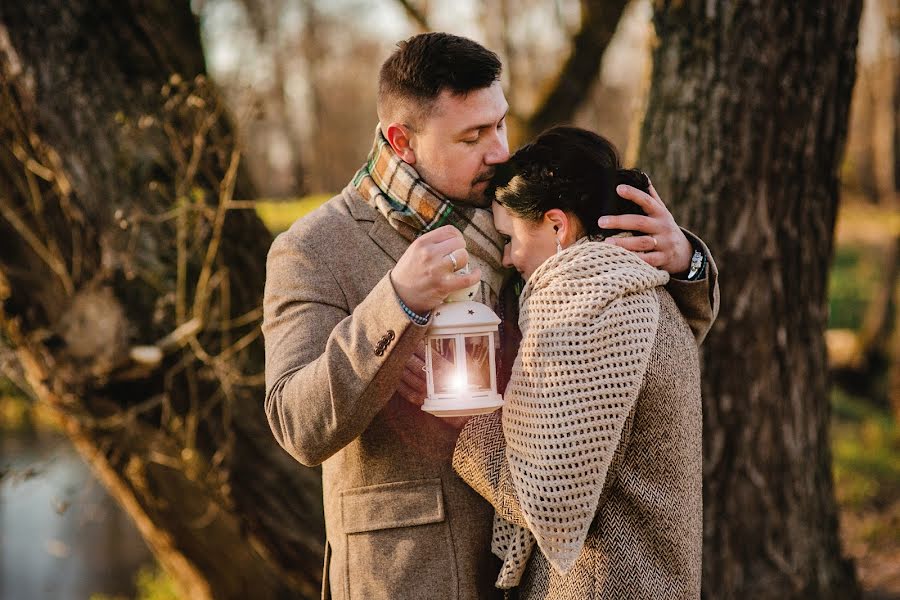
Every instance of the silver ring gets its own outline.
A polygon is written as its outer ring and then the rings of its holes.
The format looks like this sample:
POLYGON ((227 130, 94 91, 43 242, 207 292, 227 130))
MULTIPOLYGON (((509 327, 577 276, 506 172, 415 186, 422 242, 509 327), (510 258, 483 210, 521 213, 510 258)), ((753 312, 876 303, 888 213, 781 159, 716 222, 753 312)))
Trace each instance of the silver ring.
POLYGON ((650 236, 654 243, 653 248, 656 249, 658 245, 658 241, 654 236, 650 236))
POLYGON ((452 271, 456 272, 459 268, 457 260, 454 255, 452 251, 451 253, 450 253, 446 255, 450 260, 452 264, 452 271))

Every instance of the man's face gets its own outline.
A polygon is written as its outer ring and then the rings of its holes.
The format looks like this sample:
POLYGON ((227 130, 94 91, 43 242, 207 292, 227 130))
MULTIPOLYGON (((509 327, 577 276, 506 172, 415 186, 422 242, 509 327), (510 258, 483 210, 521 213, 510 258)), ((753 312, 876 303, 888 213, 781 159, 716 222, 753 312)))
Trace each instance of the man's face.
POLYGON ((505 116, 509 108, 499 82, 495 82, 490 87, 474 90, 464 96, 454 95, 446 90, 442 91, 435 103, 430 114, 410 136, 410 146, 415 156, 414 167, 427 183, 444 195, 459 202, 485 207, 491 202, 485 198, 485 190, 497 164, 507 161, 509 156, 505 116))

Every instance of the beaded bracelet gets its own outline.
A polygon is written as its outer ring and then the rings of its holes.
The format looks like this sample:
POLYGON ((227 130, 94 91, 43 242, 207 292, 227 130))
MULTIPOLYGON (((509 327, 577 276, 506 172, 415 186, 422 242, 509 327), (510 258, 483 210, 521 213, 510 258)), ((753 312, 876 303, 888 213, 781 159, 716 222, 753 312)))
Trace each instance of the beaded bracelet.
POLYGON ((416 324, 422 326, 427 325, 430 317, 431 311, 429 311, 423 316, 416 313, 406 305, 402 299, 398 295, 397 297, 398 301, 402 309, 410 319, 416 324))

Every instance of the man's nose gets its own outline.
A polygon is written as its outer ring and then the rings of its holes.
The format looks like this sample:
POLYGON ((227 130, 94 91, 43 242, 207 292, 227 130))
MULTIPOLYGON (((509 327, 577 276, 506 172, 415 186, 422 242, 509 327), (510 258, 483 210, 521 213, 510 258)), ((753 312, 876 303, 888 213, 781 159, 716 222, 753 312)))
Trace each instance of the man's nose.
POLYGON ((492 165, 504 163, 508 161, 510 156, 508 148, 508 142, 504 131, 496 130, 490 147, 484 158, 485 164, 492 165))

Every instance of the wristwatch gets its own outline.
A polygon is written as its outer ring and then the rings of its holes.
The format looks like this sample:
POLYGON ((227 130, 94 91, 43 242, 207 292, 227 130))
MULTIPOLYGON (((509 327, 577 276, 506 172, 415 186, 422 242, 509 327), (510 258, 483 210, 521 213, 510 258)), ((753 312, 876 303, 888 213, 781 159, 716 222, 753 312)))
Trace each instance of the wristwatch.
POLYGON ((705 275, 706 258, 704 253, 700 249, 695 249, 691 261, 690 267, 686 279, 688 281, 695 281, 700 279, 705 275))

